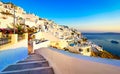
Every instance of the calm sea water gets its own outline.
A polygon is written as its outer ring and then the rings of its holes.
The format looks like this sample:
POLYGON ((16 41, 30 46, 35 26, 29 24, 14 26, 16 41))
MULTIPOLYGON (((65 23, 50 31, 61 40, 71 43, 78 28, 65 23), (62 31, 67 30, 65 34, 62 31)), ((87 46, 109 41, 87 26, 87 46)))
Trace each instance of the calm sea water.
POLYGON ((88 38, 88 39, 94 43, 95 43, 99 45, 103 46, 103 49, 113 54, 120 56, 120 39, 120 35, 98 35, 100 34, 96 35, 90 35, 84 34, 84 36, 88 38), (117 44, 111 43, 111 40, 115 40, 115 41, 119 42, 119 44, 117 44))

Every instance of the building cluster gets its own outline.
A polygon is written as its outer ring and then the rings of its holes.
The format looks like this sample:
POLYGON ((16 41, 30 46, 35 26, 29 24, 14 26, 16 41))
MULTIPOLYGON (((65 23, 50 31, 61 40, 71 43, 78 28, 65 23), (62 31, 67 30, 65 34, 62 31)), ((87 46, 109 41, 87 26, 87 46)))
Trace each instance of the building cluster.
MULTIPOLYGON (((11 3, 4 3, 0 2, 0 27, 1 29, 6 28, 16 28, 13 26, 17 25, 19 26, 18 28, 19 31, 23 30, 19 28, 20 27, 22 26, 22 28, 27 31, 24 32, 28 32, 29 39, 29 41, 35 41, 46 40, 50 41, 48 46, 55 47, 55 48, 64 50, 72 52, 77 53, 88 56, 91 56, 91 54, 93 51, 96 52, 102 51, 102 47, 99 46, 92 43, 85 38, 83 36, 80 31, 79 33, 76 29, 70 28, 67 26, 59 25, 54 22, 55 21, 44 19, 39 17, 34 14, 31 14, 27 13, 21 8, 11 3), (30 31, 33 33, 29 33, 30 31)), ((0 38, 2 34, 3 33, 0 33, 0 38)), ((41 41, 40 43, 42 43, 41 41)))

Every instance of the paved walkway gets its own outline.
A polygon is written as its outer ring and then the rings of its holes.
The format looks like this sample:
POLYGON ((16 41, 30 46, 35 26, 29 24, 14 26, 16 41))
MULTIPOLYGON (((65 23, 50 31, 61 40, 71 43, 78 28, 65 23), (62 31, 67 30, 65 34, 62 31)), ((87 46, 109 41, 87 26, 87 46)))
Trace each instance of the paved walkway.
POLYGON ((32 54, 28 56, 25 60, 22 60, 18 62, 15 64, 13 64, 4 69, 0 74, 54 74, 53 68, 49 66, 49 64, 47 60, 42 56, 35 51, 35 54, 32 54))

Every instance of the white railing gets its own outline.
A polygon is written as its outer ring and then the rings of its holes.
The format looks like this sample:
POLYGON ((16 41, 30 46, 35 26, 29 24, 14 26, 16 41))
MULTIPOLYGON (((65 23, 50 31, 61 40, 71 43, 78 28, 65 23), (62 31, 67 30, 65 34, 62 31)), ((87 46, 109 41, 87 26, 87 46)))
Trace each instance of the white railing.
POLYGON ((50 43, 50 41, 47 40, 43 41, 39 41, 41 42, 33 41, 33 50, 34 50, 45 47, 49 47, 50 43))

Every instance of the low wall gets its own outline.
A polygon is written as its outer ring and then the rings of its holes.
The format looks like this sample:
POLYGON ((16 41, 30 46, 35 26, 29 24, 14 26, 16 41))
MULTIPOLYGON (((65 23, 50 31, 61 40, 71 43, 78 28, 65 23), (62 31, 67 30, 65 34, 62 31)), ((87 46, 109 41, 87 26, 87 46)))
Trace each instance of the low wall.
POLYGON ((33 45, 33 50, 45 47, 48 47, 50 45, 50 41, 47 41, 36 44, 34 40, 33 45))
POLYGON ((39 50, 37 50, 37 52, 44 56, 49 62, 50 64, 53 68, 55 72, 55 74, 119 74, 120 72, 119 73, 120 69, 120 60, 116 60, 108 59, 97 58, 82 56, 78 54, 75 54, 67 52, 60 50, 59 50, 52 48, 42 48, 39 50), (110 63, 114 63, 113 65, 110 63))
POLYGON ((28 44, 27 40, 23 40, 15 44, 11 45, 9 45, 5 47, 0 50, 0 71, 1 71, 9 65, 12 64, 16 63, 16 62, 26 58, 28 55, 28 44))

